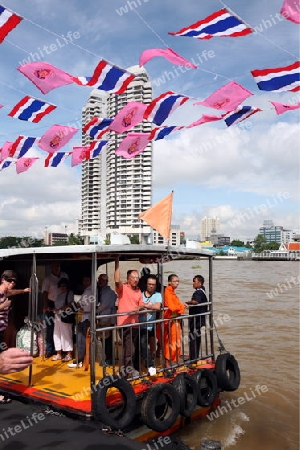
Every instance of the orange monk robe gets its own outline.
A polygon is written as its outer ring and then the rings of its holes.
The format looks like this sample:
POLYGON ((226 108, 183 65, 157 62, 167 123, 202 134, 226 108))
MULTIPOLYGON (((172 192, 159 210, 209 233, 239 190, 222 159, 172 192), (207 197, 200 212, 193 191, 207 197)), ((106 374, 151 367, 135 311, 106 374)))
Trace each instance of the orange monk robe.
MULTIPOLYGON (((164 330, 164 354, 165 358, 174 362, 177 362, 179 359, 181 351, 181 327, 179 321, 175 320, 172 320, 165 323, 164 330)), ((176 317, 184 313, 184 306, 179 299, 171 286, 166 286, 164 293, 164 307, 168 308, 164 313, 164 318, 168 318, 176 317)))

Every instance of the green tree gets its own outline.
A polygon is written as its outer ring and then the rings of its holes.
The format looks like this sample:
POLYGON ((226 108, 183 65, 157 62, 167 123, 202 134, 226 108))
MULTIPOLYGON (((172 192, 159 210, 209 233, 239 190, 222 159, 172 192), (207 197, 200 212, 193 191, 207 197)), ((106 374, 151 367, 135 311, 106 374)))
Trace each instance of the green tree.
POLYGON ((268 250, 278 250, 280 246, 280 244, 276 242, 272 241, 274 242, 267 243, 265 246, 265 249, 268 250))
POLYGON ((262 235, 258 234, 256 238, 254 240, 254 251, 255 253, 259 253, 265 250, 266 242, 266 238, 262 235))
POLYGON ((80 236, 73 233, 72 233, 68 236, 68 240, 67 244, 70 245, 83 245, 83 238, 80 236))
POLYGON ((30 237, 27 236, 23 237, 8 236, 0 239, 0 248, 4 249, 13 248, 20 248, 37 247, 41 247, 43 242, 43 240, 30 237))
POLYGON ((231 245, 230 243, 231 246, 242 247, 244 246, 244 242, 240 240, 235 240, 231 241, 231 245))
POLYGON ((130 242, 132 244, 139 244, 139 239, 137 235, 132 235, 134 236, 129 236, 130 242))

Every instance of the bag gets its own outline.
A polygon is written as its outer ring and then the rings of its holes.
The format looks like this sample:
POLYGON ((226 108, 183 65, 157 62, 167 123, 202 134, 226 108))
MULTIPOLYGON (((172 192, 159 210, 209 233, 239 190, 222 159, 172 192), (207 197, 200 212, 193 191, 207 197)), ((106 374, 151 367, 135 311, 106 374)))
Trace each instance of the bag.
MULTIPOLYGON (((67 311, 62 311, 61 320, 63 323, 74 324, 75 324, 75 314, 74 312, 70 313, 65 312, 67 311)), ((70 292, 67 292, 65 300, 65 305, 66 307, 68 303, 67 298, 68 300, 68 293, 70 292)))
MULTIPOLYGON (((28 325, 24 325, 17 333, 16 338, 16 347, 23 349, 29 352, 30 352, 31 348, 31 329, 28 325)), ((38 356, 39 353, 37 339, 37 335, 35 331, 33 333, 33 350, 32 355, 33 357, 38 356)))

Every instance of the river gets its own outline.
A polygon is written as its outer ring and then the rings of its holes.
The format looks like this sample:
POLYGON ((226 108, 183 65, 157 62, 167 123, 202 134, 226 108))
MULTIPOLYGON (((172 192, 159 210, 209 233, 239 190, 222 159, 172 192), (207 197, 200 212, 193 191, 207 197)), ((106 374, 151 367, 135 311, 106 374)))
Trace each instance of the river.
MULTIPOLYGON (((184 443, 197 450, 202 439, 221 440, 222 449, 243 450, 299 450, 299 285, 300 279, 298 262, 216 260, 213 265, 214 295, 214 316, 218 326, 218 333, 227 350, 234 355, 239 364, 241 375, 241 384, 236 392, 221 393, 221 400, 228 409, 212 420, 205 418, 191 424, 176 434, 184 443), (240 407, 238 402, 230 402, 239 398, 244 397, 244 402, 240 407)), ((204 260, 181 263, 175 261, 165 265, 165 278, 168 273, 175 272, 180 276, 180 282, 177 293, 182 301, 187 300, 192 292, 192 277, 197 274, 208 277, 208 262, 204 260)), ((214 346, 217 350, 218 344, 217 340, 214 346)))

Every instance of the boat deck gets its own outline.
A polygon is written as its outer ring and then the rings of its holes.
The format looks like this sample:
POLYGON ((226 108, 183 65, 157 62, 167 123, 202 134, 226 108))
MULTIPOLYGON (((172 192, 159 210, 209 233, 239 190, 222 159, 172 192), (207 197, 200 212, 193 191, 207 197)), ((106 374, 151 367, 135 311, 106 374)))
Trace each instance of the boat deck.
MULTIPOLYGON (((32 366, 32 382, 29 387, 29 368, 23 371, 5 375, 0 375, 0 390, 23 397, 25 400, 38 402, 51 405, 51 409, 61 410, 67 413, 79 415, 88 418, 92 415, 90 372, 89 370, 85 370, 81 367, 73 368, 68 368, 68 363, 60 361, 52 361, 51 358, 36 357, 32 366)), ((154 376, 145 376, 131 382, 136 395, 140 395, 153 384, 159 382, 170 382, 171 378, 165 378, 163 372, 159 372, 154 376)), ((105 374, 101 365, 96 364, 95 369, 95 385, 105 376, 117 374, 118 367, 105 367, 105 374)), ((213 364, 203 360, 194 365, 194 370, 201 368, 214 368, 213 364)), ((108 404, 110 403, 109 396, 112 402, 116 394, 116 390, 112 387, 108 393, 107 400, 108 404)), ((176 372, 191 370, 184 367, 179 367, 176 372)))

